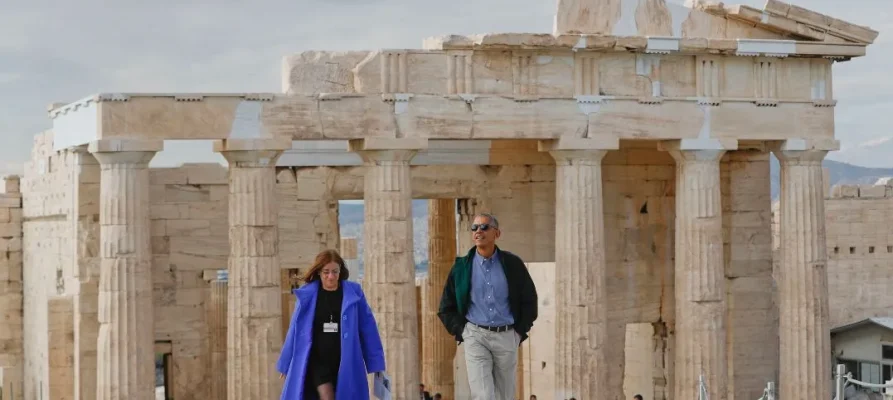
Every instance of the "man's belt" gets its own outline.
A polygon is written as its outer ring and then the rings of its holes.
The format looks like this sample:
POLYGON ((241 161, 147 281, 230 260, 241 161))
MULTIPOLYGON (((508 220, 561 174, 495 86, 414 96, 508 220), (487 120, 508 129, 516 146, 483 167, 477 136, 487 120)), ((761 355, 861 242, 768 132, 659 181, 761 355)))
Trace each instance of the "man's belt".
POLYGON ((474 325, 480 328, 488 330, 494 332, 504 332, 513 329, 513 325, 495 326, 485 326, 472 323, 474 325))

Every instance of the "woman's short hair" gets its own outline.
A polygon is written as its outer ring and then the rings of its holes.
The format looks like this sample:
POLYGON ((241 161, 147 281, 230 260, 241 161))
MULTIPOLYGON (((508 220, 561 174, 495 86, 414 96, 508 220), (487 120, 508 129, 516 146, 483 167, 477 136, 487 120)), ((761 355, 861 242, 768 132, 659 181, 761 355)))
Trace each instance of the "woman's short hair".
POLYGON ((321 251, 316 257, 312 265, 305 275, 303 279, 307 284, 320 279, 320 271, 327 265, 333 262, 339 265, 340 272, 339 276, 339 280, 342 281, 349 279, 349 272, 343 259, 337 251, 332 249, 321 251))

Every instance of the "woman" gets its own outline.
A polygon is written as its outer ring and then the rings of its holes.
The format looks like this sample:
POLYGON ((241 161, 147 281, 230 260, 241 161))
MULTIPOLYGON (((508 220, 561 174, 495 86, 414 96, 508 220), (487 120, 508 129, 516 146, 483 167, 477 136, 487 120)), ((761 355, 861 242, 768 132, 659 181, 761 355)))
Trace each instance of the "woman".
POLYGON ((372 311, 359 284, 348 281, 349 273, 342 258, 336 250, 326 250, 317 255, 311 268, 304 277, 305 285, 293 291, 297 299, 290 325, 277 366, 281 378, 285 379, 281 400, 311 399, 332 400, 351 399, 369 399, 369 392, 366 375, 385 371, 385 359, 381 341, 372 311))

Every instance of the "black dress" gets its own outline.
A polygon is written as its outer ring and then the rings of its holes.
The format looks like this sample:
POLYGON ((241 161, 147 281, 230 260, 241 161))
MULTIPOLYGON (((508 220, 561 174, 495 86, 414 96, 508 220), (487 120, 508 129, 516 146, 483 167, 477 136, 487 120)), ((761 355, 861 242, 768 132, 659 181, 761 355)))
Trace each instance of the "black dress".
POLYGON ((306 386, 311 393, 317 393, 317 386, 327 383, 332 383, 333 387, 337 386, 337 376, 340 365, 341 351, 341 339, 342 332, 341 309, 343 297, 343 287, 339 282, 339 287, 334 291, 327 291, 321 287, 318 293, 313 322, 313 332, 306 386), (324 332, 324 323, 337 322, 337 332, 324 332))

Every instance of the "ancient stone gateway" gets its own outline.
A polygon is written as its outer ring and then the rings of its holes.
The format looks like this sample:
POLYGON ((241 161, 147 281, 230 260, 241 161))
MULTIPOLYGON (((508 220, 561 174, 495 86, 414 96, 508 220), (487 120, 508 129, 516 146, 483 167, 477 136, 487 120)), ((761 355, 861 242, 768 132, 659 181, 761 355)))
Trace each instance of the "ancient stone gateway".
POLYGON ((496 34, 426 38, 423 48, 340 53, 309 52, 284 59, 283 94, 100 94, 50 109, 54 129, 38 136, 21 185, 24 221, 24 284, 1 286, 21 291, 25 309, 12 365, 24 369, 3 374, 20 380, 26 397, 124 399, 151 398, 155 353, 172 360, 175 398, 272 399, 281 388, 275 368, 289 309, 288 283, 319 249, 338 246, 337 199, 365 199, 364 287, 378 319, 398 400, 413 398, 423 374, 445 392, 454 345, 430 316, 431 299, 449 266, 451 240, 438 241, 421 310, 413 273, 411 199, 460 199, 432 202, 432 237, 450 236, 455 225, 435 219, 458 212, 460 231, 474 209, 500 214, 505 246, 532 263, 544 310, 523 350, 522 394, 547 399, 620 399, 646 385, 656 399, 694 399, 703 377, 711 400, 758 398, 766 381, 778 381, 780 399, 830 399, 829 326, 821 160, 838 146, 834 134, 833 63, 863 56, 878 32, 774 0, 762 10, 694 1, 686 7, 657 0, 559 0, 554 34, 496 34), (149 169, 154 154, 180 140, 206 140, 228 161, 228 167, 186 164, 179 168, 149 169), (773 286, 768 162, 770 151, 782 160, 780 275, 773 286))

